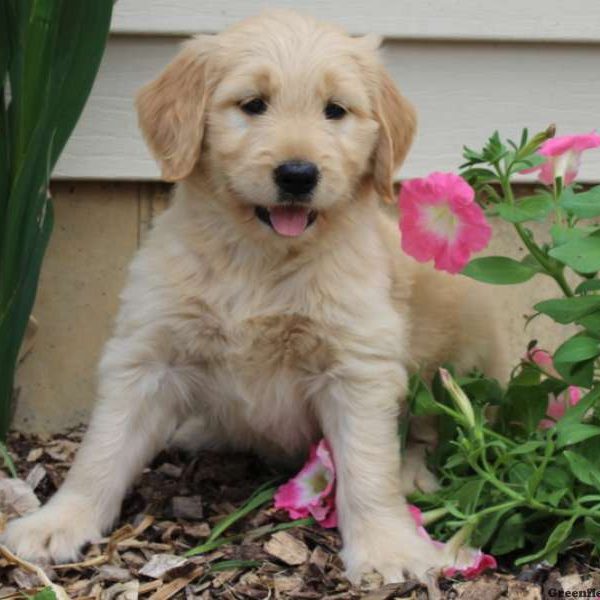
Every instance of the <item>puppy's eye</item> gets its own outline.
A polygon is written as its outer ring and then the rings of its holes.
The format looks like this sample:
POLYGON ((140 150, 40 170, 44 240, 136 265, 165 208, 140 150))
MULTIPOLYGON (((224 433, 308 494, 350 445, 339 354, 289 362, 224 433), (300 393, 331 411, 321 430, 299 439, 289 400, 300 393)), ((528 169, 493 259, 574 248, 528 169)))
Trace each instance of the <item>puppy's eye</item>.
POLYGON ((263 99, 259 98, 255 98, 248 101, 246 101, 240 104, 240 107, 242 111, 249 115, 259 115, 264 113, 267 109, 267 104, 263 99))
POLYGON ((336 103, 331 102, 326 105, 324 112, 327 119, 338 120, 343 118, 347 113, 346 109, 340 105, 336 103))

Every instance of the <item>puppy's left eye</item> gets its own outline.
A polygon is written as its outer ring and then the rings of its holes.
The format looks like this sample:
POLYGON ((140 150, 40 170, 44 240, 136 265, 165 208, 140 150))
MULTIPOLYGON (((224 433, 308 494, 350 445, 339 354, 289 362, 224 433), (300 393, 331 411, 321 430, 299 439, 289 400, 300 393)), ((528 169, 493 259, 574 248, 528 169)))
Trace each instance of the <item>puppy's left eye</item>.
POLYGON ((327 119, 336 120, 342 119, 347 113, 346 109, 340 105, 336 103, 331 102, 326 105, 324 112, 327 119))
POLYGON ((242 103, 241 102, 240 107, 242 111, 249 115, 259 115, 264 113, 267 109, 267 105, 265 101, 261 98, 254 98, 250 100, 242 103))

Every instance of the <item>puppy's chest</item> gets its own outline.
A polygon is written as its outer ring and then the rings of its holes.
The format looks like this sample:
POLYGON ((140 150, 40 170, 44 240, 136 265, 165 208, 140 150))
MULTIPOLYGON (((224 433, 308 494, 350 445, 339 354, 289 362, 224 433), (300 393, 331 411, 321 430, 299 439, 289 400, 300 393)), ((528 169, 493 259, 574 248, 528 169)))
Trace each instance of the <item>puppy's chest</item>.
POLYGON ((240 319, 211 308, 204 302, 198 301, 201 308, 195 315, 190 314, 178 328, 178 335, 184 354, 190 361, 202 365, 207 371, 216 373, 226 371, 235 378, 252 380, 263 377, 271 378, 283 371, 299 376, 326 373, 336 361, 336 338, 335 327, 327 326, 315 319, 303 314, 285 312, 250 315, 240 319))

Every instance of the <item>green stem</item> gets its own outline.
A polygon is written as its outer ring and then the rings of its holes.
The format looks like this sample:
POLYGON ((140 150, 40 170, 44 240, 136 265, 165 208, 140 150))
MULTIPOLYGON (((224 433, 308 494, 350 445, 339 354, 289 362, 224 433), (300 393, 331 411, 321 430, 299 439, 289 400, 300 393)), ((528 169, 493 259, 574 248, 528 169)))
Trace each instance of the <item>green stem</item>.
MULTIPOLYGON (((564 277, 562 270, 557 270, 550 262, 539 247, 525 231, 521 224, 515 222, 514 226, 520 238, 531 254, 544 270, 546 274, 553 278, 567 297, 572 297, 574 294, 564 277)), ((505 175, 497 168, 502 189, 506 200, 512 205, 514 204, 514 197, 510 183, 505 175)))

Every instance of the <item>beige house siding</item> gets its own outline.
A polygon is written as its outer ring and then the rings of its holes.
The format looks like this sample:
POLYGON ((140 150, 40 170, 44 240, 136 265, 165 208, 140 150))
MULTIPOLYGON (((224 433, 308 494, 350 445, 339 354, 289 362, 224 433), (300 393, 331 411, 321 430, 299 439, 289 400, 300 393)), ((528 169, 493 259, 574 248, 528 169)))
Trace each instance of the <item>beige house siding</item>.
MULTIPOLYGON (((403 176, 418 176, 433 170, 453 170, 460 160, 461 144, 479 145, 494 127, 516 137, 521 127, 542 128, 555 121, 561 132, 587 131, 600 125, 600 3, 595 0, 575 0, 568 4, 554 0, 504 0, 382 0, 366 3, 362 0, 310 0, 301 4, 302 10, 343 25, 356 35, 375 31, 386 38, 382 55, 396 82, 417 107, 420 121, 418 138, 403 171, 403 176)), ((295 2, 256 2, 245 0, 119 0, 115 6, 113 32, 92 96, 82 118, 57 167, 56 177, 82 179, 158 179, 158 171, 138 132, 132 97, 140 86, 155 76, 175 54, 183 36, 196 31, 215 32, 247 15, 259 12, 263 6, 300 6, 295 2)), ((581 176, 588 181, 600 181, 600 154, 587 158, 581 176)))

